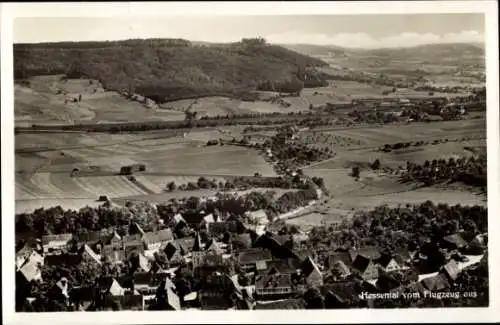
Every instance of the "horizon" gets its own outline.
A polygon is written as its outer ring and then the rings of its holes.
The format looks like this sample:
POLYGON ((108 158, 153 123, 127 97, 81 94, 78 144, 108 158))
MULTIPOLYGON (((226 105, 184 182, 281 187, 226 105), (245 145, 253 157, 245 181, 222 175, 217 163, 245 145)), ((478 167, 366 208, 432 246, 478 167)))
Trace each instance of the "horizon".
MULTIPOLYGON (((333 44, 324 44, 302 43, 283 43, 269 42, 266 38, 266 42, 269 44, 281 46, 313 46, 329 48, 329 47, 334 48, 336 47, 340 49, 351 50, 374 50, 391 49, 414 48, 423 46, 436 45, 436 46, 441 45, 485 45, 485 41, 456 42, 430 43, 425 43, 414 45, 387 47, 364 48, 356 47, 346 47, 333 44)), ((54 44, 81 43, 96 43, 119 42, 123 42, 135 40, 169 40, 178 39, 188 41, 194 43, 210 44, 214 45, 221 44, 232 44, 240 41, 216 42, 204 41, 170 37, 160 38, 156 37, 152 38, 127 38, 121 39, 99 40, 71 41, 58 41, 54 42, 50 41, 32 42, 14 42, 13 45, 31 45, 54 44)), ((258 36, 253 37, 250 36, 242 38, 257 38, 258 36)))
POLYGON ((322 15, 224 16, 175 16, 164 18, 149 18, 141 17, 127 18, 45 17, 17 18, 14 22, 14 44, 39 43, 117 41, 131 39, 162 39, 177 38, 189 40, 193 42, 222 43, 236 42, 247 37, 262 37, 272 44, 305 44, 360 49, 371 49, 409 47, 430 44, 453 43, 484 43, 485 39, 484 15, 471 13, 465 14, 394 14, 322 15))

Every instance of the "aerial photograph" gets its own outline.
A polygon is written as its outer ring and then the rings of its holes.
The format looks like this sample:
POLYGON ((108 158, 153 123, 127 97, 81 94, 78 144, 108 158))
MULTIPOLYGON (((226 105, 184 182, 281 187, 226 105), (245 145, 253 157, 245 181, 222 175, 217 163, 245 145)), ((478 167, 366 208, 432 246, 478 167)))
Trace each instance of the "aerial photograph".
POLYGON ((489 307, 485 35, 485 15, 473 13, 426 14, 213 16, 191 16, 115 18, 55 17, 15 18, 13 30, 15 180, 15 312, 44 312, 238 310, 489 307))

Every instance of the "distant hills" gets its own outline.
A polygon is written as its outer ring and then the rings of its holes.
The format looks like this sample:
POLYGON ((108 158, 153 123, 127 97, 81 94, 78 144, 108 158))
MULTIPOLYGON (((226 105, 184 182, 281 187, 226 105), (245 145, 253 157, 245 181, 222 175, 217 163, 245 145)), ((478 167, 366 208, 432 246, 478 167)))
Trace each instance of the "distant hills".
POLYGON ((188 98, 207 96, 230 96, 255 90, 259 84, 270 81, 277 82, 288 82, 295 79, 307 68, 326 66, 325 62, 280 46, 262 43, 260 39, 245 39, 240 42, 225 44, 192 43, 181 39, 138 39, 125 41, 48 43, 28 44, 14 44, 14 73, 17 80, 37 75, 64 74, 71 78, 85 77, 98 80, 109 90, 130 90, 160 102, 188 98))
POLYGON ((446 43, 442 44, 429 44, 410 47, 392 48, 369 49, 347 48, 331 45, 292 44, 279 44, 286 48, 306 55, 317 56, 321 56, 330 54, 339 55, 362 55, 385 56, 398 58, 405 57, 405 58, 419 56, 455 56, 458 54, 463 55, 480 56, 484 56, 484 44, 480 43, 446 43))

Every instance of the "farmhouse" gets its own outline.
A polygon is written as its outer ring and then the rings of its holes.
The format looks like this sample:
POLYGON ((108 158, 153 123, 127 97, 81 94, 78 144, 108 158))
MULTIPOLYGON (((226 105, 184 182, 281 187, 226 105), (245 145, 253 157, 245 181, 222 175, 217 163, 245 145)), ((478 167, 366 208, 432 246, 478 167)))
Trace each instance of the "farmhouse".
POLYGON ((143 240, 147 250, 158 250, 161 246, 161 245, 173 240, 173 236, 172 232, 170 228, 166 228, 155 232, 147 232, 143 234, 143 240))
POLYGON ((272 274, 274 275, 257 276, 255 284, 256 296, 260 299, 275 299, 284 298, 293 294, 292 282, 290 274, 272 274))
POLYGON ((311 258, 312 257, 308 257, 305 261, 302 266, 302 271, 308 285, 318 287, 322 285, 323 285, 323 277, 317 265, 311 258))
POLYGON ((249 270, 254 269, 260 270, 267 269, 267 262, 272 261, 272 256, 270 251, 262 249, 249 249, 247 250, 242 250, 239 255, 238 260, 239 265, 245 270, 249 270))

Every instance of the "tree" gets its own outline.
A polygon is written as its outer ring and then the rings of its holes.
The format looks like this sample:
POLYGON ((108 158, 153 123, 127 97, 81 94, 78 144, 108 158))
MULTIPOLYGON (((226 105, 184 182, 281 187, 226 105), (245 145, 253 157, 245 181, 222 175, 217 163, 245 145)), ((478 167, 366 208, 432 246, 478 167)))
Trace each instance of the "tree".
POLYGON ((167 186, 168 191, 172 192, 173 191, 176 189, 176 185, 174 181, 172 181, 168 183, 167 186))
POLYGON ((359 178, 360 176, 360 170, 359 166, 353 166, 351 172, 351 176, 355 178, 359 178))
POLYGON ((381 164, 379 159, 377 158, 371 165, 371 167, 373 170, 377 170, 379 169, 381 164))

